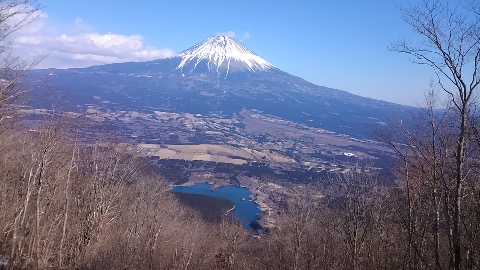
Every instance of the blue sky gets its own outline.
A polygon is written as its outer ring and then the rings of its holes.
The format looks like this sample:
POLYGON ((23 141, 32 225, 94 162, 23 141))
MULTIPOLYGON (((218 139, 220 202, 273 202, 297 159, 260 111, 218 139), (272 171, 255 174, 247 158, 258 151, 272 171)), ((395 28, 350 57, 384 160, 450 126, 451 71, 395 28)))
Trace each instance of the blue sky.
POLYGON ((412 64, 408 57, 388 50, 389 44, 402 38, 417 39, 402 19, 398 6, 409 2, 405 0, 376 0, 356 1, 352 0, 322 1, 262 1, 258 0, 226 1, 170 1, 148 0, 127 1, 109 0, 44 0, 39 2, 44 5, 42 17, 28 30, 16 35, 16 46, 20 49, 28 48, 28 53, 48 52, 50 56, 41 63, 40 68, 55 67, 59 68, 79 67, 112 62, 139 61, 167 57, 190 47, 213 35, 228 32, 255 53, 281 69, 316 84, 348 91, 363 96, 409 105, 422 104, 424 93, 434 75, 428 67, 412 64))

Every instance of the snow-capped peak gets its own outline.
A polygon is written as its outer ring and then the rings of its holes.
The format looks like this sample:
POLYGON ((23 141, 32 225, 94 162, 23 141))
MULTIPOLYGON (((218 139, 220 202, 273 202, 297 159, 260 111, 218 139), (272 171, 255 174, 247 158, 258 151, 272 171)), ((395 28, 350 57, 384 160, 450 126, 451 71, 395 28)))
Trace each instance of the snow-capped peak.
POLYGON ((217 74, 224 73, 226 77, 230 71, 245 70, 254 72, 259 71, 265 71, 274 67, 273 65, 253 53, 241 44, 228 36, 216 36, 209 38, 193 47, 178 54, 175 56, 183 58, 177 68, 182 70, 187 66, 192 67, 192 70, 196 68, 201 62, 206 62, 209 72, 215 71, 217 74))

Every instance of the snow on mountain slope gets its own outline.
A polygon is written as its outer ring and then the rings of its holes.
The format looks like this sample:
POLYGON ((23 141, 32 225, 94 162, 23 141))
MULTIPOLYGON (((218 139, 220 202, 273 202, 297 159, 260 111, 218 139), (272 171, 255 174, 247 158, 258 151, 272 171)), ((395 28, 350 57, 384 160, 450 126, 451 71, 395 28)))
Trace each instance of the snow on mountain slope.
POLYGON ((232 71, 246 70, 252 72, 261 71, 265 71, 276 67, 253 53, 241 44, 228 36, 216 36, 207 39, 191 48, 174 56, 183 58, 177 68, 178 69, 182 70, 188 66, 193 70, 201 63, 206 62, 209 71, 213 72, 225 74, 225 78, 232 71))

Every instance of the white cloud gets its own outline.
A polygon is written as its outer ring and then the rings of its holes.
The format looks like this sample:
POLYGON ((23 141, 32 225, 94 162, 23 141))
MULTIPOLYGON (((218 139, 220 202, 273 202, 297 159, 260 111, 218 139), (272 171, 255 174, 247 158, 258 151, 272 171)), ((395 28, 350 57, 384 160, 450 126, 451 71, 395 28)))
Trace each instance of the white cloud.
POLYGON ((221 32, 216 34, 216 36, 228 36, 235 39, 242 41, 242 42, 248 40, 246 39, 250 38, 250 34, 249 31, 245 31, 241 36, 237 35, 237 33, 233 31, 229 31, 225 32, 221 32))
POLYGON ((84 20, 83 22, 83 19, 79 18, 75 18, 74 20, 74 24, 78 25, 79 24, 83 24, 84 20))
POLYGON ((216 36, 228 36, 232 38, 236 38, 236 33, 233 31, 228 31, 226 32, 221 32, 216 34, 216 36))
POLYGON ((241 39, 243 41, 248 40, 246 39, 250 38, 250 34, 249 31, 245 31, 242 36, 241 39))
POLYGON ((125 35, 113 33, 98 33, 81 18, 76 18, 73 22, 68 25, 57 26, 46 14, 42 14, 39 19, 27 27, 13 34, 9 39, 12 46, 17 54, 29 57, 34 57, 43 54, 49 55, 40 63, 39 68, 48 68, 53 67, 58 68, 83 67, 100 64, 133 61, 145 61, 169 57, 175 53, 171 50, 167 49, 159 49, 145 45, 143 36, 139 35, 125 35))

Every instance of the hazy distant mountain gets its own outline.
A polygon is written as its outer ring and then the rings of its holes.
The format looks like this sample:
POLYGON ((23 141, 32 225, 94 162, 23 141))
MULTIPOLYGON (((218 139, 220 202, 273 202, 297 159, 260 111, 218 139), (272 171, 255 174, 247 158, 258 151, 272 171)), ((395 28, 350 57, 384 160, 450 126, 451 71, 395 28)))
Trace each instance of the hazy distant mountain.
POLYGON ((34 87, 33 106, 51 108, 50 92, 62 97, 56 104, 57 109, 68 111, 81 111, 92 105, 100 106, 109 110, 132 110, 142 112, 162 111, 173 112, 185 112, 204 115, 214 114, 227 117, 244 109, 254 109, 307 125, 326 129, 359 137, 370 137, 372 129, 386 123, 391 117, 408 118, 409 107, 354 95, 347 92, 316 85, 282 71, 255 54, 233 39, 227 36, 214 36, 170 58, 144 62, 134 62, 104 65, 85 68, 36 70, 31 73, 29 79, 34 87), (48 78, 47 84, 39 83, 48 78))

